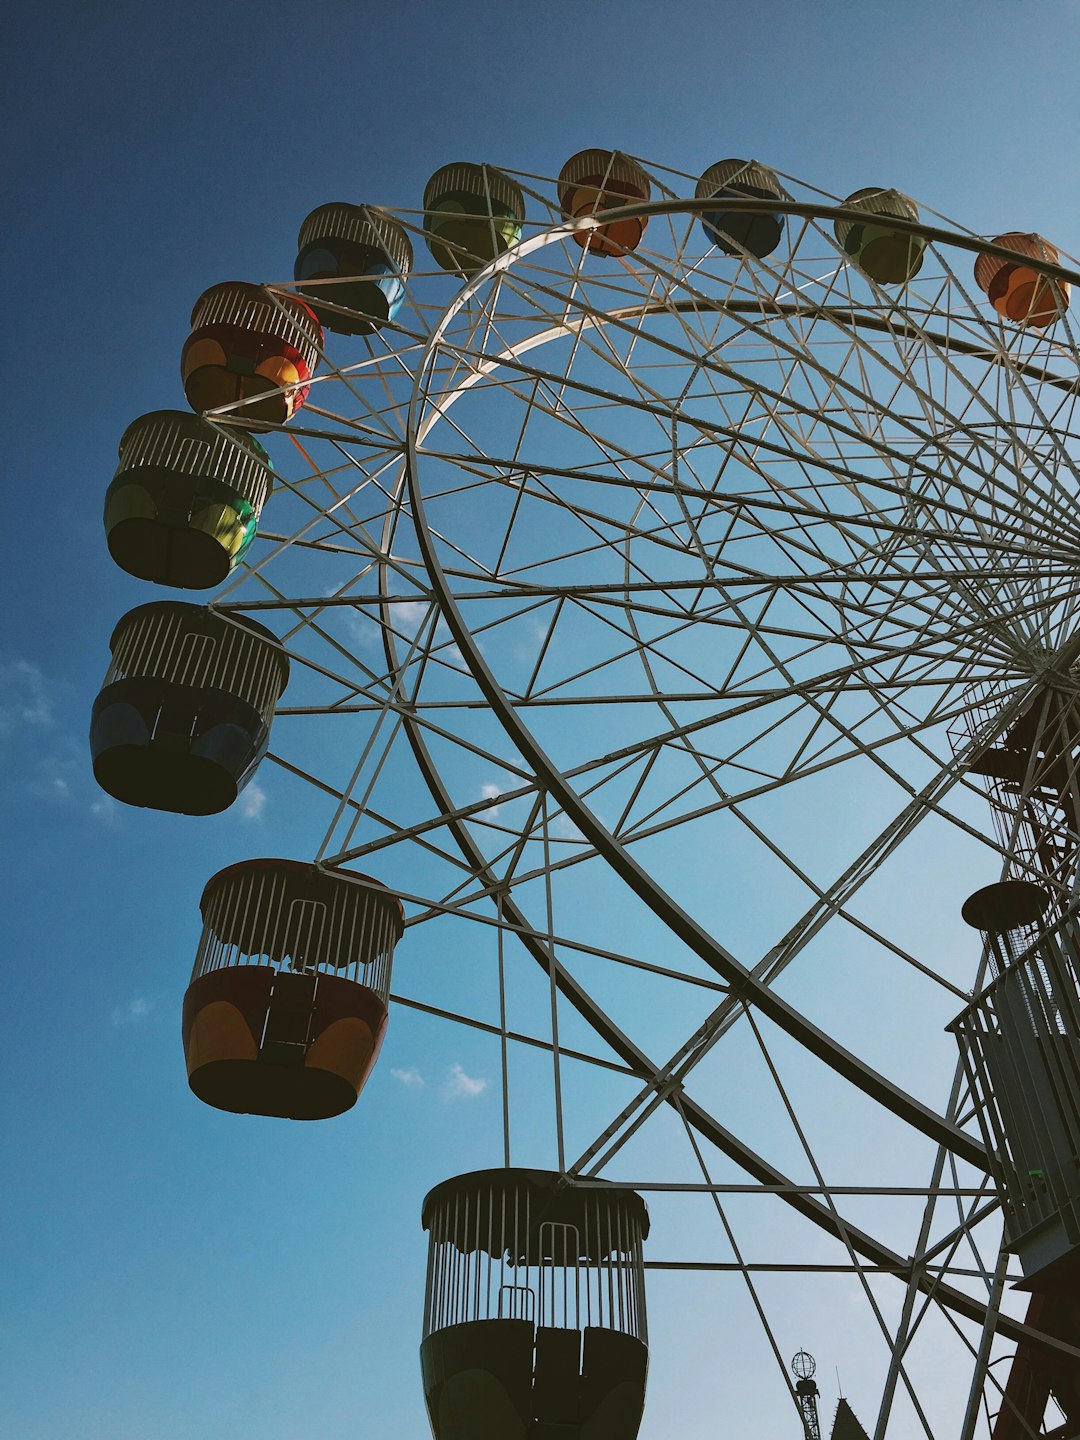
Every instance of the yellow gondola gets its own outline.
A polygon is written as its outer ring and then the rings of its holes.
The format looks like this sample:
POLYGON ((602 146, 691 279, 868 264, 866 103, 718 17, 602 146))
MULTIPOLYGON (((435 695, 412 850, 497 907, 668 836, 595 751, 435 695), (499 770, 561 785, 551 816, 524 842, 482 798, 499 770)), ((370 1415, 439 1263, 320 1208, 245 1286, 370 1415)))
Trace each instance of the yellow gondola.
POLYGON ((521 237, 525 211, 524 195, 514 181, 491 166, 458 162, 443 167, 433 175, 426 186, 423 199, 428 246, 435 261, 441 268, 468 278, 517 244, 521 237))
POLYGON ((867 212, 867 221, 836 220, 834 227, 836 238, 855 266, 871 279, 881 284, 902 285, 912 279, 921 268, 926 243, 923 237, 888 225, 889 217, 913 221, 919 218, 918 206, 910 198, 893 189, 869 187, 856 191, 843 202, 845 208, 867 212))

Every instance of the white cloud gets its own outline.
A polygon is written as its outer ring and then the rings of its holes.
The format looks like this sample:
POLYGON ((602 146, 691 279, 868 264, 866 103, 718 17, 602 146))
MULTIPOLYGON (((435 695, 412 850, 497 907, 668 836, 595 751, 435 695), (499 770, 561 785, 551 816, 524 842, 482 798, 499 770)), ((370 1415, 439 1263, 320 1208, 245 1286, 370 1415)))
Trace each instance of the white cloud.
POLYGON ((266 794, 256 782, 252 781, 245 787, 240 800, 240 812, 243 818, 249 820, 261 820, 265 807, 267 798, 266 794))
POLYGON ((42 671, 36 666, 24 660, 0 663, 0 695, 4 696, 0 708, 0 733, 9 731, 20 725, 47 727, 54 723, 50 687, 42 671))
POLYGON ((53 752, 39 762, 25 784, 28 791, 51 805, 59 807, 74 807, 107 824, 115 823, 119 808, 111 797, 99 790, 90 778, 88 765, 80 753, 76 759, 69 754, 53 752))
POLYGON ((429 651, 434 659, 448 668, 468 674, 463 655, 458 645, 452 639, 448 626, 441 616, 437 619, 433 634, 429 621, 432 605, 430 601, 394 601, 390 607, 391 615, 390 625, 401 641, 410 645, 424 626, 424 648, 429 651))
MULTIPOLYGON (((381 606, 363 605, 347 611, 348 625, 362 651, 368 653, 381 652, 383 645, 382 625, 384 616, 381 606)), ((395 635, 398 647, 408 647, 427 615, 430 607, 428 602, 421 600, 394 601, 389 607, 388 623, 395 635)))
POLYGON ((403 659, 414 643, 418 634, 423 631, 421 650, 430 654, 435 662, 448 669, 468 675, 469 671, 460 648, 453 640, 445 620, 439 616, 432 630, 431 619, 433 602, 422 599, 393 601, 388 608, 388 616, 380 607, 367 605, 355 607, 347 612, 347 624, 360 651, 368 657, 383 651, 383 623, 387 624, 392 633, 394 646, 399 658, 403 659))
POLYGON ((420 600, 393 602, 390 607, 394 628, 404 633, 415 633, 428 614, 429 608, 428 602, 420 600))
POLYGON ((114 1009, 112 1013, 112 1023, 114 1027, 119 1028, 137 1026, 143 1023, 149 1016, 153 1008, 153 1002, 145 997, 134 997, 125 1004, 114 1009))
POLYGON ((425 1083, 421 1074, 414 1066, 406 1068, 391 1068, 390 1074, 408 1089, 421 1088, 425 1083))
POLYGON ((518 621, 514 628, 513 655, 520 661, 526 662, 532 667, 535 663, 540 649, 548 637, 550 621, 544 622, 534 613, 518 621))
MULTIPOLYGON (((77 791, 81 791, 85 772, 88 768, 80 755, 78 761, 72 753, 65 753, 51 747, 48 752, 38 760, 34 768, 25 777, 26 788, 34 795, 52 804, 65 805, 75 800, 77 791)), ((65 746, 64 751, 70 751, 71 746, 65 746)))
POLYGON ((551 828, 551 833, 556 837, 561 839, 579 841, 585 838, 580 830, 572 820, 566 814, 561 814, 554 819, 551 828))
MULTIPOLYGON (((9 768, 14 776, 13 792, 34 797, 55 811, 92 816, 96 821, 113 824, 119 812, 114 800, 101 790, 93 779, 84 740, 62 732, 54 725, 47 696, 40 696, 40 702, 20 707, 20 702, 4 703, 9 699, 0 688, 0 736, 7 736, 10 743, 25 752, 9 768)), ((20 666, 0 664, 0 687, 20 666)))
MULTIPOLYGON (((481 797, 484 799, 493 799, 501 793, 501 789, 498 785, 491 783, 485 783, 481 785, 481 797)), ((486 809, 483 813, 493 818, 498 816, 500 807, 497 805, 492 805, 486 809)))
POLYGON ((437 653, 448 667, 466 675, 470 673, 466 664, 462 651, 456 643, 441 646, 437 653))
POLYGON ((442 1087, 442 1096, 448 1100, 477 1098, 486 1088, 488 1083, 486 1079, 469 1076, 460 1064, 455 1062, 450 1068, 442 1087))

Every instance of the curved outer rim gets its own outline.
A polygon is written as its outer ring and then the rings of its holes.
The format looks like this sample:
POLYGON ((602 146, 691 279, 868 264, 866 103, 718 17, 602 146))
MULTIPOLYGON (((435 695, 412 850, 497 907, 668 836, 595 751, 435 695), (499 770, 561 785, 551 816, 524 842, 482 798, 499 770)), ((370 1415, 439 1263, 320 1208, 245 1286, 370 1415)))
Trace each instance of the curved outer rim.
MULTIPOLYGON (((439 566, 415 481, 417 414, 422 398, 420 382, 445 326, 462 301, 487 280, 507 269, 515 258, 603 222, 586 218, 559 224, 502 255, 467 282, 430 337, 417 370, 410 404, 405 472, 397 490, 407 489, 414 507, 413 518, 435 596, 463 654, 480 667, 471 672, 500 721, 511 719, 510 739, 523 729, 471 640, 439 566)), ((815 1224, 849 1245, 866 1260, 912 1281, 922 1293, 936 1297, 944 1306, 978 1323, 985 1323, 988 1305, 928 1275, 911 1257, 906 1259, 807 1194, 784 1193, 781 1198, 815 1224)), ((553 964, 558 988, 601 1038, 646 1082, 662 1073, 531 934, 532 926, 511 895, 503 896, 503 911, 528 951, 546 972, 553 964)), ((681 1109, 694 1129, 763 1184, 785 1186, 792 1182, 720 1124, 704 1107, 676 1088, 664 1098, 681 1109)), ((405 716, 405 733, 433 798, 444 814, 455 809, 416 722, 405 716)), ((732 209, 779 211, 808 218, 864 218, 866 214, 841 207, 749 199, 730 201, 732 209)), ((974 238, 897 218, 897 227, 974 252, 1012 258, 1015 253, 974 238)), ((997 1333, 1080 1359, 1080 1350, 999 1313, 994 1319, 997 1333)), ((706 211, 711 200, 680 200, 635 204, 604 212, 603 223, 614 217, 706 211)), ((985 1150, 974 1139, 926 1109, 926 1116, 949 1137, 939 1141, 985 1171, 985 1150)), ((453 818, 449 826, 465 859, 490 886, 498 883, 478 846, 461 821, 453 818)), ((606 834, 576 796, 568 794, 567 813, 590 820, 593 832, 606 834)), ((1080 274, 1042 261, 1032 265, 1055 278, 1080 283, 1080 274)), ((400 667, 392 635, 383 625, 384 647, 393 674, 400 667)), ((569 788, 562 783, 550 788, 560 801, 569 788)), ((525 757, 542 754, 529 737, 525 757)), ((602 856, 606 855, 583 825, 579 827, 602 856)), ((898 1090, 897 1098, 915 1104, 898 1090)), ((544 755, 547 770, 555 769, 544 755)))
MULTIPOLYGON (((849 1244, 864 1260, 916 1285, 919 1291, 966 1318, 984 1324, 988 1306, 930 1275, 911 1257, 902 1256, 809 1195, 789 1191, 779 1193, 785 1203, 841 1242, 849 1244)), ((553 967, 557 987, 603 1042, 646 1083, 663 1072, 604 1012, 556 959, 552 960, 535 936, 534 927, 509 893, 502 894, 502 913, 527 951, 546 974, 553 967)), ((763 1185, 788 1188, 795 1183, 723 1126, 708 1110, 676 1086, 663 1098, 684 1115, 688 1125, 763 1185)), ((441 779, 417 723, 406 714, 403 723, 412 751, 434 801, 443 813, 452 814, 455 805, 441 779)), ((1080 1359, 1080 1351, 1023 1323, 997 1313, 995 1331, 1017 1342, 1023 1341, 1080 1359)), ((498 880, 461 819, 451 818, 449 828, 475 875, 491 890, 498 889, 498 880)), ((391 631, 384 625, 384 647, 392 672, 398 669, 391 631)))
MULTIPOLYGON (((986 1164, 986 1149, 975 1139, 903 1091, 821 1031, 755 977, 652 880, 648 874, 589 809, 525 726, 493 675, 462 616, 438 558, 417 477, 417 444, 472 382, 470 376, 423 422, 424 379, 445 331, 461 305, 497 266, 492 265, 464 287, 433 329, 416 369, 407 427, 406 482, 422 557, 440 608, 476 682, 503 729, 543 785, 607 864, 676 936, 727 982, 736 997, 753 1005, 818 1058, 883 1106, 977 1168, 986 1164)), ((536 346, 541 337, 531 336, 520 346, 496 358, 499 365, 536 346)), ((562 226, 519 248, 530 249, 559 238, 562 226)))
MULTIPOLYGON (((589 228, 598 228, 614 220, 686 213, 699 217, 715 206, 715 198, 688 197, 671 200, 639 202, 605 210, 597 215, 557 225, 506 253, 474 277, 465 288, 470 290, 483 280, 500 271, 525 251, 589 228)), ((995 256, 1014 263, 1021 257, 1033 270, 1065 283, 1080 285, 1080 273, 1065 266, 1024 256, 1013 250, 975 236, 949 230, 923 222, 890 215, 884 218, 897 230, 920 236, 930 242, 945 244, 977 254, 995 256)), ((788 200, 783 198, 735 197, 725 201, 725 211, 790 215, 799 218, 864 223, 871 212, 846 206, 788 200)))

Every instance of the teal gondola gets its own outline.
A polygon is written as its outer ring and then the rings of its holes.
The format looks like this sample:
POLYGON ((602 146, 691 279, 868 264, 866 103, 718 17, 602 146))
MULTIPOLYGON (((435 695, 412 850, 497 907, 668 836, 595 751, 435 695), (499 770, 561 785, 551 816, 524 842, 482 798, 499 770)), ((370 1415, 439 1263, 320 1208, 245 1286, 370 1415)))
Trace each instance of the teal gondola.
POLYGON ((321 205, 305 219, 299 233, 294 275, 301 295, 325 328, 343 335, 369 335, 396 316, 404 300, 406 283, 413 263, 413 250, 407 231, 397 220, 375 207, 338 202, 321 205))
POLYGON ((784 198, 776 173, 757 162, 738 159, 726 159, 718 162, 704 172, 697 184, 696 195, 698 199, 716 199, 718 207, 702 212, 701 223, 709 242, 731 256, 741 257, 745 252, 761 260, 773 253, 780 245, 784 232, 783 213, 770 211, 763 206, 759 211, 724 209, 723 201, 753 199, 767 202, 784 198))

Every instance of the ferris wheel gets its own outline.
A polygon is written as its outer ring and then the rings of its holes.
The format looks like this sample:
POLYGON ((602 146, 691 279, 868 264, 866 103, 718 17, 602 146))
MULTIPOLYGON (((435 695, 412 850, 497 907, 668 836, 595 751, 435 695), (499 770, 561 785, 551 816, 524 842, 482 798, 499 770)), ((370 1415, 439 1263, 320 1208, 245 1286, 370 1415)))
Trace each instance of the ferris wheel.
POLYGON ((649 1257, 647 1198, 672 1206, 707 1199, 730 1259, 682 1263, 728 1272, 750 1296, 778 1382, 800 1414, 759 1270, 844 1274, 881 1343, 867 1432, 1018 1436, 1079 1418, 1080 1323, 1058 1292, 1080 1258, 1080 1092, 1073 909, 1079 848, 1080 377, 1062 256, 1039 235, 972 235, 887 187, 832 197, 753 162, 723 160, 699 177, 592 149, 549 178, 463 163, 436 171, 416 209, 327 204, 303 221, 292 283, 216 285, 197 301, 182 366, 191 413, 155 412, 128 428, 105 509, 110 552, 133 575, 214 598, 144 603, 119 621, 91 735, 96 775, 109 792, 133 804, 210 814, 232 803, 262 761, 295 787, 298 859, 247 859, 207 879, 202 940, 183 1013, 193 1092, 220 1108, 317 1120, 351 1108, 371 1070, 395 1002, 490 1034, 501 1058, 502 1124, 490 1170, 446 1179, 422 1206, 431 1248, 423 1352, 426 1400, 438 1440, 473 1434, 635 1436, 645 1397, 647 1271, 677 1263, 649 1257), (943 899, 957 913, 975 871, 991 885, 964 912, 986 940, 957 955, 935 941, 943 899), (535 1139, 535 1075, 517 1057, 546 1054, 550 1133, 535 1139), (750 1255, 760 1224, 731 1218, 752 1194, 785 1265, 750 1255), (472 957, 464 984, 411 957, 443 948, 472 957), (944 1398, 933 1382, 944 1344, 958 1385, 944 1398), (684 1163, 656 1162, 650 1133, 680 1147, 684 1163), (829 1125, 808 1113, 806 1094, 828 1096, 829 1125))

